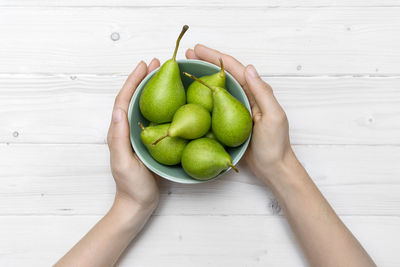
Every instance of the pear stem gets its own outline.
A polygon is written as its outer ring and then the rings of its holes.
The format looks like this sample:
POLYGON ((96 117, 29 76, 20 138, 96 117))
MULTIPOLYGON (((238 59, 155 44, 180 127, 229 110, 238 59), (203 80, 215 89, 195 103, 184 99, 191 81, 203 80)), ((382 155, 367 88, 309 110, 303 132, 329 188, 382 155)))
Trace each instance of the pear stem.
POLYGON ((188 25, 184 25, 180 34, 176 42, 176 44, 172 59, 175 61, 176 61, 176 57, 178 49, 180 42, 180 41, 185 33, 189 28, 189 26, 188 25))
POLYGON ((237 167, 232 164, 228 165, 233 169, 234 169, 236 173, 239 173, 239 171, 237 167))
POLYGON ((219 59, 221 71, 220 69, 220 75, 223 76, 225 75, 224 66, 223 61, 221 57, 217 58, 219 59))
POLYGON ((157 145, 160 141, 169 136, 169 134, 168 134, 164 136, 163 136, 158 139, 152 144, 153 146, 157 145))
POLYGON ((138 122, 138 124, 142 130, 145 130, 145 128, 141 122, 138 122))
POLYGON ((185 73, 183 74, 189 77, 198 82, 207 87, 213 91, 214 91, 214 88, 207 84, 203 81, 193 75, 186 72, 182 72, 185 73))

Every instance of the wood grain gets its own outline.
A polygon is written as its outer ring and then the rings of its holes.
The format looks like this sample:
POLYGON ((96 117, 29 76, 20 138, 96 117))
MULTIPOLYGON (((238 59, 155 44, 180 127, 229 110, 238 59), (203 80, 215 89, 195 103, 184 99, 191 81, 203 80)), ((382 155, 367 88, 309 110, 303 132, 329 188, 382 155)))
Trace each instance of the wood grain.
MULTIPOLYGON (((272 86, 277 98, 289 116, 291 137, 296 154, 322 192, 379 266, 394 267, 400 266, 397 247, 400 236, 400 76, 400 3, 395 0, 306 0, 302 1, 286 0, 229 0, 180 1, 176 0, 1 0, 0 5, 0 236, 0 266, 48 266, 54 263, 94 225, 108 209, 113 201, 115 186, 110 171, 106 135, 115 96, 128 74, 142 58, 148 62, 156 55, 163 61, 171 56, 176 36, 183 24, 189 24, 191 28, 182 42, 178 58, 184 58, 184 50, 200 42, 233 55, 246 64, 252 63, 272 86)), ((150 223, 124 255, 118 266, 242 266, 307 266, 279 206, 270 191, 254 177, 244 161, 239 164, 240 174, 229 173, 217 181, 196 186, 182 185, 160 179, 161 201, 150 223)))
MULTIPOLYGON (((86 214, 99 215, 105 213, 113 201, 115 190, 113 180, 109 170, 109 157, 107 145, 27 145, 0 145, 0 161, 3 166, 0 170, 0 215, 82 215, 86 214)), ((339 214, 344 215, 400 215, 400 183, 398 179, 400 168, 391 160, 400 157, 400 147, 377 146, 294 146, 297 155, 321 190, 339 214)), ((155 214, 162 215, 228 215, 232 214, 265 215, 280 214, 280 210, 269 190, 255 178, 244 162, 239 165, 240 174, 231 173, 216 181, 199 185, 182 185, 160 180, 161 192, 161 203, 155 214)))
MULTIPOLYGON (((271 84, 278 99, 287 113, 290 123, 292 144, 379 144, 383 145, 400 144, 400 77, 265 77, 264 79, 271 84)), ((115 96, 125 80, 126 76, 88 75, 0 75, 0 143, 105 143, 108 128, 115 96)))
POLYGON ((257 66, 263 75, 342 75, 346 74, 367 75, 398 75, 400 63, 400 21, 398 17, 400 7, 365 8, 351 7, 325 8, 248 8, 178 7, 168 8, 158 7, 150 8, 57 8, 53 7, 33 8, 9 8, 5 7, 0 9, 0 35, 3 36, 0 52, 0 73, 120 73, 127 74, 140 59, 149 60, 155 56, 165 60, 171 56, 176 37, 183 24, 189 24, 191 29, 182 41, 179 57, 182 57, 184 50, 200 42, 233 55, 245 63, 251 63, 257 66), (114 33, 118 33, 119 41, 113 41, 110 37, 114 33))
MULTIPOLYGON (((279 266, 284 267, 307 266, 283 217, 245 216, 154 216, 142 234, 131 246, 117 266, 196 266, 279 266)), ((1 253, 0 262, 1 266, 48 266, 52 264, 80 239, 100 217, 96 216, 14 216, 0 217, 0 236, 9 242, 0 242, 0 249, 1 253)), ((347 216, 342 218, 371 255, 379 266, 396 267, 400 265, 400 258, 392 256, 397 254, 396 248, 400 230, 400 219, 396 217, 359 217, 347 216)))
POLYGON ((188 7, 198 6, 199 7, 209 6, 220 7, 275 7, 326 7, 347 6, 367 7, 400 6, 397 0, 369 0, 365 1, 359 0, 306 0, 302 1, 288 0, 272 0, 268 1, 260 0, 252 0, 248 1, 236 0, 230 0, 228 4, 225 0, 204 0, 200 2, 193 0, 179 1, 181 0, 149 0, 145 1, 133 0, 59 0, 55 1, 49 0, 1 0, 0 6, 51 6, 60 7, 69 6, 74 7, 78 6, 87 7, 150 7, 154 6, 169 7, 183 6, 188 7))

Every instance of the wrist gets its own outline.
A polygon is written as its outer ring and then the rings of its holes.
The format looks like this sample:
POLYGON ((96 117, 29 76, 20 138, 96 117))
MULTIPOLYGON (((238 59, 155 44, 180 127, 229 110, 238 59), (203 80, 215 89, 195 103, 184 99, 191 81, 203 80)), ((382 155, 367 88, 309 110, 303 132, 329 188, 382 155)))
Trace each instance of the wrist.
POLYGON ((118 222, 124 227, 128 229, 135 227, 139 224, 140 225, 145 223, 151 215, 157 206, 157 203, 142 205, 123 195, 117 193, 115 197, 114 202, 109 212, 109 215, 115 217, 118 222))
POLYGON ((295 155, 292 149, 290 149, 281 160, 277 162, 265 170, 261 178, 275 193, 290 189, 299 184, 304 176, 303 174, 307 174, 305 170, 295 155))
POLYGON ((121 206, 122 206, 126 209, 127 209, 140 212, 149 212, 147 211, 153 212, 156 208, 158 204, 159 200, 159 194, 155 194, 145 199, 140 199, 142 200, 138 201, 133 198, 128 194, 124 192, 117 190, 116 193, 114 201, 114 205, 121 206))

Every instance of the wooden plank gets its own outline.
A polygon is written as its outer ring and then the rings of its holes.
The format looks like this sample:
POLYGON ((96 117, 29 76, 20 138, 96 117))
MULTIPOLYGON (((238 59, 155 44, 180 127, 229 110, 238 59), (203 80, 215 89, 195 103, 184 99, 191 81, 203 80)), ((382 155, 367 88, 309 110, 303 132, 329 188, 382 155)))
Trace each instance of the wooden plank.
MULTIPOLYGON (((290 123, 292 144, 400 144, 400 83, 400 77, 264 77, 272 85, 278 99, 286 110, 290 123)), ((0 142, 17 143, 105 143, 114 98, 126 77, 122 76, 80 75, 0 75, 0 142)))
POLYGON ((400 4, 395 0, 370 0, 366 1, 356 0, 346 0, 337 1, 331 0, 305 0, 300 2, 292 0, 269 0, 271 1, 257 0, 244 1, 238 0, 230 0, 228 4, 225 0, 205 0, 200 2, 193 0, 182 1, 176 0, 149 0, 145 1, 133 0, 70 0, 17 0, 1 0, 0 6, 48 6, 63 7, 67 6, 72 7, 80 6, 87 7, 102 7, 106 6, 111 7, 149 7, 158 6, 167 7, 186 6, 184 7, 198 6, 202 7, 206 6, 227 7, 225 6, 236 7, 332 7, 341 6, 352 7, 357 6, 361 7, 390 6, 397 6, 400 4))
MULTIPOLYGON (((284 217, 244 216, 154 216, 142 234, 128 249, 118 266, 277 266, 307 266, 300 250, 297 246, 284 217)), ((34 216, 9 216, 0 218, 0 233, 3 242, 0 242, 0 249, 1 253, 0 262, 1 266, 50 266, 81 238, 99 218, 98 216, 46 216, 42 217, 34 216)), ((400 259, 397 255, 397 242, 400 235, 400 219, 396 217, 357 217, 351 216, 342 218, 379 266, 396 267, 400 265, 400 259)))
MULTIPOLYGON (((394 160, 400 158, 400 146, 364 146, 352 145, 348 146, 326 145, 294 145, 293 147, 299 160, 318 184, 322 186, 369 184, 399 184, 400 165, 396 164, 394 160)), ((20 177, 40 177, 54 179, 66 180, 75 176, 88 176, 111 178, 109 171, 109 154, 107 145, 75 144, 70 145, 64 144, 0 144, 0 151, 0 177, 16 181, 20 177)), ((236 182, 241 181, 250 184, 257 184, 244 162, 239 175, 227 175, 231 178, 225 178, 222 180, 232 180, 236 182)), ((100 186, 104 188, 114 184, 111 182, 100 186)), ((197 187, 202 185, 189 185, 187 187, 197 187)), ((107 188, 104 192, 114 193, 107 188)))
MULTIPOLYGON (((0 148, 0 205, 0 215, 15 215, 19 214, 30 215, 49 215, 104 214, 110 206, 113 200, 115 188, 109 169, 109 157, 107 145, 6 145, 2 144, 0 148)), ((306 167, 313 179, 340 215, 400 215, 400 182, 399 177, 400 167, 392 162, 394 158, 400 158, 400 146, 295 146, 295 150, 300 160, 306 167)), ((244 162, 239 165, 240 174, 230 173, 216 181, 199 185, 182 185, 160 180, 161 192, 161 202, 156 214, 163 215, 225 215, 234 214, 269 215, 281 213, 273 196, 267 188, 255 178, 244 162)))
POLYGON ((183 41, 179 56, 182 57, 184 49, 201 42, 234 55, 246 63, 254 63, 264 75, 314 75, 357 74, 380 75, 399 74, 400 50, 400 32, 399 7, 373 8, 346 7, 330 8, 217 8, 213 7, 133 8, 9 8, 3 7, 0 11, 0 35, 7 37, 2 39, 0 51, 1 64, 0 73, 120 73, 127 74, 140 59, 150 60, 154 55, 164 60, 171 56, 177 33, 183 24, 189 24, 192 28, 183 41), (118 41, 113 41, 110 36, 114 33, 119 36, 118 41))
POLYGON ((0 142, 28 142, 51 143, 105 143, 115 96, 121 87, 126 77, 110 76, 90 76, 86 78, 73 76, 35 76, 6 75, 1 77, 0 88, 0 114, 2 123, 0 127, 0 142))

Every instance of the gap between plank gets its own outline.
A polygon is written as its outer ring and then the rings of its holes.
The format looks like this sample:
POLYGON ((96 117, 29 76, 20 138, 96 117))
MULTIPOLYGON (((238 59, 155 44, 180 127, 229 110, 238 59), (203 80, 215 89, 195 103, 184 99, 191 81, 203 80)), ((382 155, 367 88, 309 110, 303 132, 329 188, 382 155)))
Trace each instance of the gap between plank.
MULTIPOLYGON (((377 74, 367 73, 361 73, 339 74, 291 74, 260 74, 261 77, 266 78, 273 78, 277 77, 288 78, 400 78, 400 73, 377 74)), ((32 77, 36 77, 40 76, 47 77, 65 77, 74 76, 97 77, 127 77, 130 73, 54 73, 42 72, 20 73, 4 73, 0 72, 0 77, 11 77, 15 76, 22 77, 20 76, 32 77)))
MULTIPOLYGON (((400 147, 400 144, 396 143, 390 144, 373 144, 367 143, 363 144, 363 143, 359 144, 351 143, 336 143, 332 144, 328 143, 327 144, 323 143, 314 143, 302 144, 292 143, 291 146, 349 146, 354 147, 358 146, 363 147, 400 147)), ((77 145, 109 145, 105 142, 95 142, 91 143, 83 142, 82 143, 78 142, 51 142, 47 143, 39 142, 0 142, 0 145, 22 145, 20 146, 27 145, 63 145, 67 146, 72 145, 70 146, 77 145)))
MULTIPOLYGON (((286 217, 282 214, 172 214, 168 215, 152 214, 151 217, 276 217, 282 218, 286 217)), ((35 213, 29 214, 0 214, 0 218, 3 217, 83 217, 85 216, 90 217, 94 217, 105 216, 106 212, 103 214, 50 214, 52 213, 44 214, 33 214, 35 213)), ((379 215, 381 214, 373 215, 375 214, 369 215, 360 214, 342 215, 338 214, 339 218, 348 217, 387 217, 400 218, 400 215, 379 215)))
POLYGON ((219 4, 191 5, 129 5, 131 6, 123 5, 58 5, 41 5, 37 6, 27 5, 4 5, 0 4, 0 7, 5 8, 29 8, 33 9, 48 8, 83 8, 88 9, 93 8, 116 9, 149 9, 172 8, 185 8, 208 9, 218 7, 216 8, 231 9, 258 9, 262 8, 267 9, 303 9, 320 8, 326 9, 349 8, 399 8, 400 5, 373 5, 369 6, 361 5, 314 5, 302 6, 294 5, 290 6, 268 5, 254 5, 250 6, 246 5, 239 5, 227 6, 223 3, 219 4))

